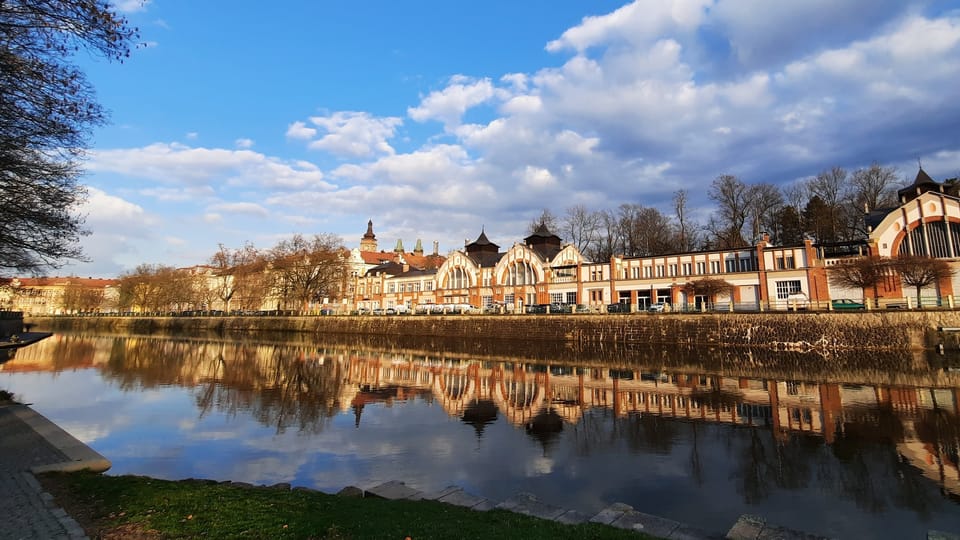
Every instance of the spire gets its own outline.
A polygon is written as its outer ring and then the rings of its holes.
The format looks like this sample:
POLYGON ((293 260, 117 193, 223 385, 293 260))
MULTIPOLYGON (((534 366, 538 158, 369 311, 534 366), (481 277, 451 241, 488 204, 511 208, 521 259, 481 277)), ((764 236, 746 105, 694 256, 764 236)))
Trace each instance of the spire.
POLYGON ((377 242, 376 237, 373 231, 373 225, 372 220, 368 220, 367 229, 360 242, 360 251, 367 252, 377 252, 377 242))
POLYGON ((422 256, 424 251, 422 245, 421 239, 417 239, 416 244, 416 245, 413 252, 415 255, 422 256))
POLYGON ((398 239, 396 245, 394 249, 394 252, 399 253, 404 253, 404 248, 402 243, 402 239, 398 239))

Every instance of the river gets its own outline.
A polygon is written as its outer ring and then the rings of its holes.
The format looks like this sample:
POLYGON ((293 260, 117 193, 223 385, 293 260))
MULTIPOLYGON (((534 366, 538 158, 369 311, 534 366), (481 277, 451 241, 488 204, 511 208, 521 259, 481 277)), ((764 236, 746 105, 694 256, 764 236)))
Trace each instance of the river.
POLYGON ((284 482, 334 493, 348 484, 365 488, 396 479, 420 490, 435 491, 454 483, 477 495, 500 501, 525 490, 550 503, 591 514, 615 502, 722 534, 744 513, 757 514, 775 524, 837 538, 925 538, 929 529, 960 533, 960 479, 958 475, 960 372, 923 356, 868 361, 751 351, 577 350, 526 343, 511 357, 509 344, 403 342, 265 337, 230 340, 214 336, 185 338, 61 333, 24 349, 0 366, 0 385, 112 461, 111 474, 137 474, 169 479, 204 478, 264 484, 284 482))

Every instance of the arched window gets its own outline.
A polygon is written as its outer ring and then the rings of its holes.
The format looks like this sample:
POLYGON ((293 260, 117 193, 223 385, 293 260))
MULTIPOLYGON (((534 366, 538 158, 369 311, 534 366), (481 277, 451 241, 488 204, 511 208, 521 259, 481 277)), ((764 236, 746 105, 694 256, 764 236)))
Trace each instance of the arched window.
POLYGON ((448 283, 449 283, 449 288, 455 289, 466 288, 470 287, 469 273, 461 267, 457 267, 451 271, 448 283))
POLYGON ((522 261, 518 261, 508 266, 507 284, 515 286, 522 285, 532 285, 536 283, 535 275, 536 275, 532 267, 529 263, 522 261))
POLYGON ((923 223, 909 231, 899 247, 898 255, 907 255, 930 256, 936 258, 952 258, 960 254, 960 224, 938 222, 923 223))

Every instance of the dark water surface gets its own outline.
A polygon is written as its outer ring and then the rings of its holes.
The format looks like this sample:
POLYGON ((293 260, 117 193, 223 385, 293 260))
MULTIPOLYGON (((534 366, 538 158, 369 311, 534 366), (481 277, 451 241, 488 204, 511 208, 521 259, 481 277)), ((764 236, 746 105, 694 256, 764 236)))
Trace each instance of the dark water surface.
POLYGON ((452 484, 497 501, 524 490, 547 502, 591 514, 615 502, 723 534, 742 513, 757 514, 776 524, 839 538, 925 538, 928 529, 960 533, 960 480, 958 476, 960 373, 923 357, 850 359, 809 354, 696 351, 572 351, 561 345, 523 344, 523 357, 504 353, 511 345, 452 345, 406 340, 402 348, 385 343, 258 341, 60 334, 23 350, 0 367, 0 388, 9 391, 114 462, 109 474, 136 474, 173 479, 193 477, 267 484, 282 482, 334 492, 349 484, 365 488, 399 479, 420 490, 436 490, 452 484))

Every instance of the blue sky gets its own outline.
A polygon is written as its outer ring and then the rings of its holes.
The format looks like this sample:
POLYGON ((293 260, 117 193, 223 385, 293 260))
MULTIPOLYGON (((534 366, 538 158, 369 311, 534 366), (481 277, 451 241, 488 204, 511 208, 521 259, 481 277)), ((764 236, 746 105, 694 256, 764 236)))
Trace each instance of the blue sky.
POLYGON ((935 180, 960 175, 960 1, 864 0, 807 0, 801 3, 760 0, 643 0, 635 2, 552 0, 465 2, 416 1, 317 2, 288 0, 269 10, 260 2, 125 1, 116 4, 140 30, 143 45, 122 65, 84 56, 78 58, 112 120, 94 133, 83 182, 90 187, 84 248, 92 262, 66 266, 57 273, 110 278, 145 262, 182 267, 205 263, 220 244, 234 248, 249 242, 265 250, 293 234, 333 233, 355 247, 371 218, 381 247, 391 250, 399 238, 409 250, 419 238, 428 251, 436 240, 442 254, 476 238, 483 226, 491 240, 506 248, 526 235, 528 225, 546 207, 559 216, 576 203, 598 211, 633 202, 669 212, 672 193, 685 188, 704 221, 711 208, 705 190, 719 174, 735 174, 748 183, 791 184, 837 165, 851 170, 878 161, 913 179, 918 157, 935 180))

